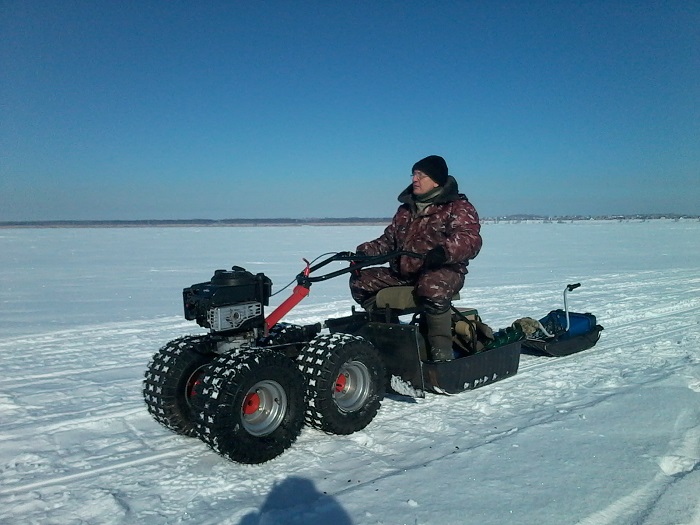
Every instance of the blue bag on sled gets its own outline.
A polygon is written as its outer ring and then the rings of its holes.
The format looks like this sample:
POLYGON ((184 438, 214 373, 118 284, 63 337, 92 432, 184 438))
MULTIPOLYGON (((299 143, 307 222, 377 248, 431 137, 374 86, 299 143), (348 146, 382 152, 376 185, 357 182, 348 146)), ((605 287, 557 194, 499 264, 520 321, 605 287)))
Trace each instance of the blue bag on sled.
POLYGON ((564 356, 585 350, 595 345, 600 337, 603 327, 597 324, 596 317, 590 313, 578 313, 569 311, 567 304, 567 293, 579 287, 579 283, 568 285, 564 291, 564 309, 553 310, 539 321, 541 329, 525 339, 522 343, 523 348, 540 351, 553 356, 564 356))
POLYGON ((567 326, 566 311, 559 309, 552 311, 546 316, 539 321, 545 327, 548 332, 561 340, 583 335, 594 330, 596 326, 596 317, 590 313, 581 313, 569 312, 569 327, 567 331, 567 326))

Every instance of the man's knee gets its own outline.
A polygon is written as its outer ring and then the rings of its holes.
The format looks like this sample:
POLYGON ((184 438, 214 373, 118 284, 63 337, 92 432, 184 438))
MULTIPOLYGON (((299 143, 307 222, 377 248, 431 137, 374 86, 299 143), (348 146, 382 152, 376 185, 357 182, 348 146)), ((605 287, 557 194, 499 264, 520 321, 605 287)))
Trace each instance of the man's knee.
POLYGON ((451 306, 451 298, 445 297, 433 297, 417 296, 416 299, 418 306, 427 313, 434 315, 442 314, 448 311, 451 306))
POLYGON ((440 269, 439 271, 427 272, 421 275, 416 284, 416 293, 417 297, 422 297, 440 303, 444 306, 445 300, 448 304, 452 297, 457 294, 464 284, 465 276, 457 272, 446 269, 440 269))
POLYGON ((390 273, 388 268, 378 267, 367 268, 351 274, 349 282, 350 291, 353 298, 357 303, 363 305, 374 298, 378 291, 389 286, 395 286, 397 282, 397 278, 390 273))

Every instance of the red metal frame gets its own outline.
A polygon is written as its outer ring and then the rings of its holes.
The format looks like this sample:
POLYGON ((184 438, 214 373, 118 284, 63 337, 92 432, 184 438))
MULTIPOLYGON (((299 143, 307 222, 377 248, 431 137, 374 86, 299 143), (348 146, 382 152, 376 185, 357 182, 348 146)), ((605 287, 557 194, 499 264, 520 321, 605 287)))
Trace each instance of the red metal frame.
MULTIPOLYGON (((305 283, 296 285, 291 296, 278 306, 271 314, 266 317, 266 326, 268 331, 309 294, 311 282, 307 282, 305 283)), ((301 274, 305 277, 308 277, 310 272, 310 261, 303 259, 306 264, 306 267, 301 274)))

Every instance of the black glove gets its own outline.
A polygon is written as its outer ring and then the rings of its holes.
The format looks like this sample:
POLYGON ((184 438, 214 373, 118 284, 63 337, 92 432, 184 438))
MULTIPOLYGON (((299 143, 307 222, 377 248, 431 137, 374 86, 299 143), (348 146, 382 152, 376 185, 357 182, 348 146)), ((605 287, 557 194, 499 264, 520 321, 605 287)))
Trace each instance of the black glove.
POLYGON ((445 249, 441 246, 439 246, 430 250, 425 254, 423 266, 426 269, 431 270, 436 269, 442 266, 446 263, 447 259, 447 255, 445 249))
MULTIPOLYGON (((363 257, 367 255, 365 253, 361 251, 358 251, 353 254, 353 256, 358 257, 363 257)), ((357 269, 352 271, 353 276, 358 276, 360 275, 360 271, 361 270, 357 269)), ((358 264, 356 260, 351 260, 350 264, 350 268, 358 264)))

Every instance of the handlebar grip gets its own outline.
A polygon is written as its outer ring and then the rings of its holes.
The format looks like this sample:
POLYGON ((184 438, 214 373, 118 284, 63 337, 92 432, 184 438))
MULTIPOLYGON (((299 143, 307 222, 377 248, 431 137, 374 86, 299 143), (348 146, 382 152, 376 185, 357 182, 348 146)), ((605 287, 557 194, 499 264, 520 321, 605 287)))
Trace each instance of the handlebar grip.
POLYGON ((575 284, 571 284, 567 285, 567 289, 568 291, 572 291, 577 288, 581 286, 580 282, 575 284))

